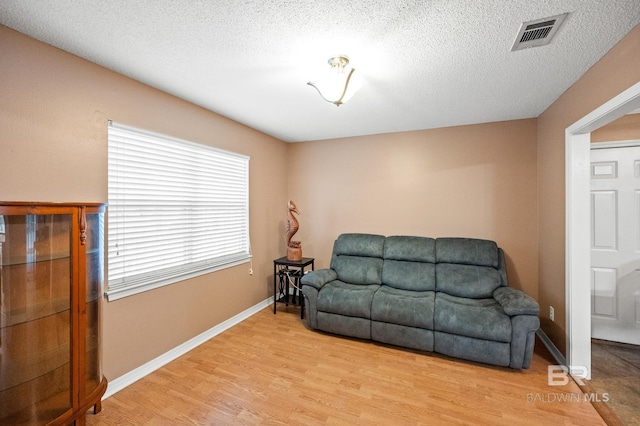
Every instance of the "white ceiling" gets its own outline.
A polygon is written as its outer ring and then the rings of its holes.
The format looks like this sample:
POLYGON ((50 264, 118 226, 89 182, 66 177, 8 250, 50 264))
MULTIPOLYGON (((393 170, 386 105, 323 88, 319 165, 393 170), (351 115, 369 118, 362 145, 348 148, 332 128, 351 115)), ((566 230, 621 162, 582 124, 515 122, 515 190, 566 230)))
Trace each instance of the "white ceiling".
POLYGON ((640 21, 640 0, 397 0, 108 0, 1 0, 0 23, 79 56, 276 137, 291 142, 393 132, 537 117, 640 21), (339 107, 323 101, 314 88, 305 85, 334 54, 347 54, 364 84, 349 102, 339 107), (509 51, 522 22, 565 13, 570 13, 550 45, 513 52, 509 51))

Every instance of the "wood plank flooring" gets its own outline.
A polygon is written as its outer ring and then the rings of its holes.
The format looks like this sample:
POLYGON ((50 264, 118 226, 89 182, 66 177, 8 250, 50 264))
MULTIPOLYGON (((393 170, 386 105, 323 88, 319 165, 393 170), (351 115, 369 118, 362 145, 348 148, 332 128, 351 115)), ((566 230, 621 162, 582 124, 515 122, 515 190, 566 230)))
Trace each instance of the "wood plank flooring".
POLYGON ((638 405, 640 398, 640 346, 592 339, 592 379, 589 386, 596 392, 608 395, 607 407, 620 419, 618 424, 633 425, 640 425, 640 409, 638 405))
POLYGON ((547 366, 556 363, 540 342, 536 342, 536 351, 530 370, 519 371, 483 365, 437 355, 420 353, 360 340, 344 338, 309 330, 299 316, 299 307, 279 307, 276 316, 269 307, 105 400, 101 414, 87 416, 87 425, 430 425, 605 425, 603 420, 573 381, 563 386, 547 386, 547 366))

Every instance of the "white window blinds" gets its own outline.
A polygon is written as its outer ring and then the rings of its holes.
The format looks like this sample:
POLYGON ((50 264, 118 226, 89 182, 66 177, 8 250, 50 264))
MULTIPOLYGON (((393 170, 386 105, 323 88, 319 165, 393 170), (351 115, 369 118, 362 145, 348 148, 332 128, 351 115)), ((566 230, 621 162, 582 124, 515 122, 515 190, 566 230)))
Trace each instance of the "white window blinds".
POLYGON ((182 280, 187 278, 249 261, 250 257, 248 191, 249 157, 182 140, 110 122, 108 133, 108 285, 107 298, 112 300, 182 280))

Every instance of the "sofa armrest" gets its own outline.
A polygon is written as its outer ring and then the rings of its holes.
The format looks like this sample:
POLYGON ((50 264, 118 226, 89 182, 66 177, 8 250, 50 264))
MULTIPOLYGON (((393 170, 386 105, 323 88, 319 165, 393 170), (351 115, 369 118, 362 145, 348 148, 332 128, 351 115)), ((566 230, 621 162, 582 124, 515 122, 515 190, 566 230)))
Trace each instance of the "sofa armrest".
POLYGON ((539 313, 539 305, 534 299, 522 291, 508 287, 499 287, 494 291, 493 296, 498 303, 500 304, 506 314, 510 316, 523 315, 533 315, 537 316, 539 313))
POLYGON ((306 274, 301 278, 300 283, 303 285, 308 285, 313 287, 319 290, 327 283, 333 281, 337 279, 337 274, 335 270, 329 269, 319 269, 321 270, 312 271, 306 274))

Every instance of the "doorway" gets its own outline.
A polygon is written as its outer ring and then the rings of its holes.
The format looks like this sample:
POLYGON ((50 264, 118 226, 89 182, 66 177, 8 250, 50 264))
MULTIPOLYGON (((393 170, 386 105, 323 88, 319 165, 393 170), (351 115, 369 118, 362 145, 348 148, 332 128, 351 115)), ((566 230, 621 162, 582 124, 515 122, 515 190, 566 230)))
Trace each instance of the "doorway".
MULTIPOLYGON (((619 142, 592 142, 590 155, 591 195, 591 316, 592 343, 591 348, 591 380, 588 388, 605 400, 611 414, 624 424, 640 424, 640 414, 637 409, 637 401, 640 395, 640 321, 640 140, 619 142)), ((640 136, 633 130, 632 137, 640 136)))
MULTIPOLYGON (((609 101, 566 129, 565 134, 566 208, 566 313, 567 352, 566 360, 572 375, 590 380, 592 375, 592 330, 591 321, 592 307, 596 302, 591 300, 592 270, 591 264, 592 230, 591 195, 591 132, 639 108, 640 104, 640 82, 609 101)), ((640 360, 636 361, 637 351, 629 352, 624 348, 599 345, 600 341, 594 341, 593 347, 594 365, 594 380, 590 383, 602 393, 610 390, 616 393, 614 413, 618 416, 632 422, 636 415, 635 403, 638 393, 630 392, 629 388, 624 386, 626 380, 633 384, 637 383, 637 375, 640 370, 640 360), (633 398, 633 402, 627 405, 620 395, 633 398), (611 369, 616 365, 623 368, 616 373, 611 369), (599 380, 604 377, 609 381, 604 383, 599 380), (603 365, 606 370, 603 374, 603 365)), ((598 307, 600 313, 612 314, 614 308, 605 297, 605 304, 598 307)))
POLYGON ((640 346, 640 141, 632 141, 627 143, 592 143, 590 157, 591 195, 591 242, 591 338, 640 346))
POLYGON ((567 316, 566 331, 568 336, 567 345, 567 363, 570 369, 575 375, 591 379, 591 286, 590 214, 584 214, 590 210, 590 133, 608 123, 623 116, 640 107, 640 81, 566 129, 565 147, 566 193, 566 302, 567 316))

